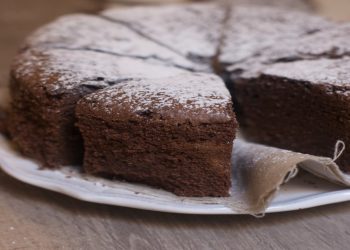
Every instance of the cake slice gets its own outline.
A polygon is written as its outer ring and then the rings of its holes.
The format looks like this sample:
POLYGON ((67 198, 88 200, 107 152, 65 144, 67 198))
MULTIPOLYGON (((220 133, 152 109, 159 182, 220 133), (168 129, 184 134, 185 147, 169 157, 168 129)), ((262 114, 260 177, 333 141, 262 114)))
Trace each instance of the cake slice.
POLYGON ((228 196, 231 183, 231 154, 237 126, 232 108, 231 98, 222 80, 215 75, 199 74, 193 73, 164 78, 127 81, 94 93, 85 97, 78 103, 76 111, 78 119, 78 126, 83 136, 85 148, 84 167, 85 171, 90 174, 115 177, 129 181, 143 183, 162 188, 182 196, 228 196))
MULTIPOLYGON (((349 71, 350 41, 349 37, 350 25, 346 23, 336 25, 331 23, 316 30, 301 34, 297 37, 283 37, 274 46, 268 47, 260 52, 244 59, 236 62, 226 69, 231 73, 228 83, 234 97, 237 116, 240 124, 242 134, 248 139, 256 142, 310 154, 332 157, 336 140, 343 140, 348 146, 349 138, 346 131, 350 127, 348 114, 349 112, 348 97, 350 78, 349 71)), ((347 149, 338 161, 344 171, 350 171, 350 154, 347 149)))
POLYGON ((141 79, 175 75, 187 72, 179 69, 150 61, 133 58, 123 57, 93 51, 57 49, 29 49, 17 56, 11 69, 11 94, 12 100, 9 131, 13 140, 25 155, 40 161, 43 167, 58 167, 62 165, 73 165, 82 163, 83 146, 79 130, 74 126, 75 120, 75 106, 80 98, 95 91, 118 83, 128 79, 141 79))
POLYGON ((153 41, 182 55, 195 61, 203 62, 207 62, 216 55, 221 39, 223 26, 226 19, 227 9, 223 1, 211 2, 213 3, 177 4, 163 6, 148 6, 136 7, 125 9, 116 8, 103 11, 101 15, 118 23, 121 23, 134 30, 153 41))
MULTIPOLYGON (((272 64, 258 71, 247 70, 235 79, 235 94, 237 103, 240 104, 239 120, 242 133, 249 140, 277 147, 320 156, 333 157, 335 144, 338 140, 342 140, 346 146, 350 145, 350 57, 335 59, 324 58, 272 64)), ((348 147, 337 161, 344 171, 350 172, 350 152, 348 147)))

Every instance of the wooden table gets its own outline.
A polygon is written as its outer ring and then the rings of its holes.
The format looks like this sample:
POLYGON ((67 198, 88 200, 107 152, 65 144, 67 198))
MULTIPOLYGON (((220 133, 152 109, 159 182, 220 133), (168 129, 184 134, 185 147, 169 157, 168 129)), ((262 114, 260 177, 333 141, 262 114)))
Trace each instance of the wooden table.
MULTIPOLYGON (((258 219, 248 216, 198 216, 167 214, 92 204, 78 201, 62 195, 47 191, 21 183, 0 172, 0 249, 137 249, 321 249, 350 249, 350 202, 301 211, 268 215, 262 219, 258 219)), ((79 10, 92 11, 99 9, 102 5, 102 1, 66 0, 55 1, 35 0, 28 1, 22 0, 0 0, 0 84, 6 84, 9 65, 19 43, 31 30, 58 15, 79 10)), ((326 6, 326 0, 321 0, 322 6, 326 6)))

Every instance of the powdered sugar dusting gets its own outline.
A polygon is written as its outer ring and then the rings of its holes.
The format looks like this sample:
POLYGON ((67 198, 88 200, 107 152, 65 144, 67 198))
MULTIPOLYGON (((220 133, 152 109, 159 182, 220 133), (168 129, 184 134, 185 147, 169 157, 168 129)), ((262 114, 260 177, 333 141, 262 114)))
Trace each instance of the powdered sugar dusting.
POLYGON ((350 24, 346 23, 347 24, 337 25, 331 28, 327 27, 314 33, 305 35, 296 39, 291 39, 285 40, 268 49, 261 52, 261 56, 253 58, 254 60, 266 64, 274 63, 275 62, 303 60, 310 60, 320 58, 339 58, 350 55, 350 24))
POLYGON ((334 25, 320 17, 314 16, 300 12, 289 11, 270 7, 250 7, 234 6, 232 12, 226 37, 220 58, 221 61, 227 64, 233 64, 257 56, 265 50, 290 39, 294 39, 311 32, 314 32, 322 28, 332 27, 334 25))
POLYGON ((154 58, 169 64, 173 64, 185 68, 193 69, 195 68, 199 70, 204 67, 192 62, 182 56, 143 37, 123 25, 109 21, 97 16, 80 14, 64 16, 49 24, 39 29, 30 36, 25 42, 25 46, 36 47, 42 47, 71 49, 84 49, 101 51, 106 53, 147 59, 154 58))
POLYGON ((150 78, 171 76, 187 72, 173 67, 169 67, 150 60, 149 61, 131 58, 119 57, 106 54, 98 53, 91 51, 70 51, 59 49, 51 49, 47 50, 30 50, 19 56, 16 61, 15 70, 16 78, 23 79, 35 78, 35 81, 26 81, 30 84, 35 84, 44 86, 50 93, 69 91, 85 84, 101 87, 106 87, 121 79, 140 78, 150 78))
POLYGON ((225 16, 225 11, 224 7, 217 3, 207 3, 205 4, 181 4, 158 7, 139 7, 124 9, 117 8, 104 11, 102 15, 106 16, 112 19, 127 23, 131 27, 159 42, 177 51, 186 56, 205 57, 213 57, 218 46, 221 34, 221 30, 225 16))
POLYGON ((178 75, 173 77, 148 80, 128 81, 92 94, 85 98, 88 102, 92 109, 98 109, 103 108, 105 112, 111 114, 118 105, 124 105, 132 112, 151 110, 151 111, 176 107, 180 106, 182 111, 201 109, 208 113, 213 113, 217 112, 222 113, 222 109, 231 103, 231 97, 222 80, 218 77, 213 75, 196 73, 198 74, 186 74, 178 75))
MULTIPOLYGON (((226 68, 233 73, 233 77, 244 78, 255 78, 262 74, 274 75, 292 79, 311 82, 317 84, 327 84, 346 86, 349 82, 349 68, 350 44, 349 33, 350 35, 350 24, 343 24, 334 25, 329 24, 311 33, 306 33, 298 37, 281 39, 273 46, 260 51, 259 53, 240 62, 226 68)), ((343 94, 348 94, 348 92, 343 92, 343 94)))
POLYGON ((263 74, 278 76, 297 80, 306 81, 316 84, 331 84, 334 86, 349 86, 350 82, 350 56, 342 59, 324 59, 301 61, 294 62, 288 63, 281 63, 275 64, 262 71, 263 74))

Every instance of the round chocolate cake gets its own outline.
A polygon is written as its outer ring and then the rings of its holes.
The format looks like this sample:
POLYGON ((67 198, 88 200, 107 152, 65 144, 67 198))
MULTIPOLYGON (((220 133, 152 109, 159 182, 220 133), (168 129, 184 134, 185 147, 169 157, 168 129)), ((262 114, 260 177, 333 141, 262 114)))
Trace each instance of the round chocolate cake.
MULTIPOLYGON (((107 10, 97 15, 76 14, 64 16, 41 28, 27 38, 14 61, 11 72, 11 87, 12 105, 9 130, 13 140, 24 154, 41 162, 43 167, 57 168, 63 165, 82 165, 86 173, 148 184, 185 196, 228 196, 231 184, 231 154, 237 127, 236 114, 243 133, 251 140, 280 147, 329 157, 336 140, 350 141, 347 131, 350 126, 348 93, 350 88, 348 26, 333 23, 305 12, 287 10, 283 7, 308 9, 302 1, 257 1, 230 1, 150 7, 140 7, 107 10), (280 7, 256 6, 268 2, 280 7)), ((340 161, 344 170, 350 170, 350 152, 345 152, 340 161)))

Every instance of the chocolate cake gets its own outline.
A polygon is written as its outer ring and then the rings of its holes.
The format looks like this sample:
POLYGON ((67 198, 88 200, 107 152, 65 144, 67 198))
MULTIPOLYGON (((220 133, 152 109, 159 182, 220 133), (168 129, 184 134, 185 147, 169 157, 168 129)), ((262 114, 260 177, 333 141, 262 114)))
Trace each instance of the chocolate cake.
MULTIPOLYGON (((235 88, 236 98, 241 108, 239 120, 242 131, 249 140, 265 144, 309 154, 332 157, 337 140, 341 140, 348 146, 350 142, 350 138, 348 132, 350 128, 350 94, 350 57, 345 57, 340 59, 328 59, 306 60, 283 63, 277 63, 265 68, 258 75, 252 76, 257 72, 247 72, 235 81, 235 88)), ((344 171, 350 171, 350 152, 347 148, 337 161, 344 171)))
POLYGON ((0 108, 0 133, 2 134, 6 133, 7 129, 6 122, 6 112, 0 108))
MULTIPOLYGON (((348 121, 348 96, 350 43, 349 35, 350 24, 336 24, 329 23, 312 32, 307 32, 296 37, 283 38, 273 46, 269 47, 257 54, 235 63, 228 67, 231 73, 231 79, 230 86, 234 95, 235 106, 239 108, 238 118, 243 136, 252 141, 309 154, 332 157, 337 140, 343 140, 347 146, 350 141, 346 132, 349 126, 348 121)), ((343 171, 350 171, 350 152, 346 149, 338 161, 343 171)))
POLYGON ((87 173, 105 176, 113 176, 130 181, 145 183, 162 188, 183 196, 227 196, 231 183, 231 159, 232 145, 237 126, 232 108, 231 97, 222 80, 214 75, 200 74, 185 74, 173 77, 154 79, 127 81, 94 93, 83 98, 78 104, 77 108, 78 126, 83 136, 85 144, 85 151, 84 168, 87 173))
MULTIPOLYGON (((320 60, 321 56, 307 57, 299 51, 297 42, 324 33, 324 37, 332 36, 326 32, 340 26, 309 14, 253 5, 265 3, 307 9, 299 6, 298 1, 251 0, 247 1, 222 1, 214 3, 188 4, 152 7, 140 7, 105 11, 98 15, 71 15, 63 17, 40 29, 26 40, 14 62, 11 73, 12 110, 10 114, 10 132, 14 141, 24 154, 42 162, 43 167, 55 168, 63 165, 82 164, 84 149, 82 135, 85 143, 84 169, 88 173, 105 176, 110 176, 161 187, 180 195, 193 196, 228 196, 230 184, 230 162, 232 143, 237 128, 231 102, 222 80, 218 79, 212 72, 222 75, 232 92, 235 101, 234 108, 251 139, 263 142, 264 133, 273 133, 274 126, 265 126, 265 131, 259 135, 255 129, 260 121, 256 110, 247 115, 247 109, 265 105, 257 102, 249 95, 260 88, 260 94, 270 91, 262 87, 264 72, 284 62, 297 69, 299 61, 292 63, 289 55, 297 54, 305 60, 320 60), (289 50, 277 45, 290 43, 289 50), (255 89, 248 93, 243 92, 251 87, 255 89)), ((328 55, 325 60, 345 60, 345 54, 338 51, 329 52, 329 47, 338 44, 338 40, 327 46, 328 55), (336 54, 338 59, 326 59, 336 54)), ((271 77, 282 79, 280 75, 274 73, 271 77)), ((348 48, 346 42, 339 47, 348 48)), ((329 81, 327 86, 334 83, 329 81)), ((326 143, 334 140, 330 138, 326 143)))
POLYGON ((11 75, 12 103, 12 110, 9 120, 12 125, 9 129, 14 141, 20 148, 23 153, 42 162, 44 167, 56 167, 66 164, 79 164, 82 160, 83 146, 80 134, 74 125, 75 119, 74 111, 77 101, 85 95, 128 79, 150 78, 180 74, 185 71, 173 67, 169 67, 149 61, 100 53, 93 51, 88 51, 57 49, 30 49, 18 55, 13 66, 11 75))
POLYGON ((2 86, 0 83, 0 133, 3 134, 7 134, 7 115, 9 107, 10 99, 9 92, 7 86, 2 86))

